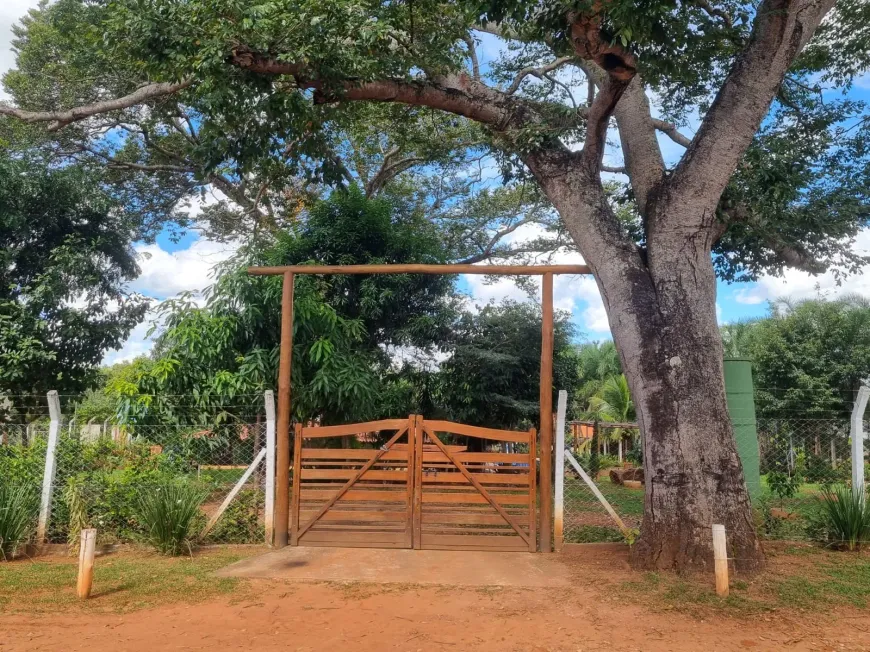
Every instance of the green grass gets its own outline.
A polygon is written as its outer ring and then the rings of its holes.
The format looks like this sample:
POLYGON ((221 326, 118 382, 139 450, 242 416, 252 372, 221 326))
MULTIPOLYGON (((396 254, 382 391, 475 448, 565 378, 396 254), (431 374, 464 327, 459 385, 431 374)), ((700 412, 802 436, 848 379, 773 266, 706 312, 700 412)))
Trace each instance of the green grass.
POLYGON ((79 601, 75 594, 77 559, 71 557, 29 560, 25 559, 9 563, 0 563, 0 612, 50 612, 72 610, 111 612, 127 612, 173 602, 196 602, 243 591, 244 587, 238 579, 214 577, 214 571, 257 552, 257 548, 208 550, 190 557, 171 558, 139 552, 126 552, 96 558, 92 597, 86 601, 79 601))
POLYGON ((585 525, 576 528, 572 528, 569 535, 564 542, 569 543, 591 543, 614 542, 624 542, 625 538, 619 528, 614 525, 613 527, 590 525, 585 525))
POLYGON ((676 609, 702 616, 712 611, 738 616, 749 616, 761 613, 786 609, 802 611, 825 612, 838 607, 848 606, 864 610, 870 609, 870 558, 849 553, 830 553, 818 548, 795 550, 787 549, 779 553, 770 554, 771 558, 794 557, 805 559, 795 568, 774 568, 749 579, 732 579, 730 595, 724 599, 716 595, 711 577, 695 576, 684 578, 664 573, 646 573, 639 580, 623 583, 622 590, 626 596, 643 601, 656 609, 676 609), (806 555, 816 555, 811 563, 805 560, 806 555))

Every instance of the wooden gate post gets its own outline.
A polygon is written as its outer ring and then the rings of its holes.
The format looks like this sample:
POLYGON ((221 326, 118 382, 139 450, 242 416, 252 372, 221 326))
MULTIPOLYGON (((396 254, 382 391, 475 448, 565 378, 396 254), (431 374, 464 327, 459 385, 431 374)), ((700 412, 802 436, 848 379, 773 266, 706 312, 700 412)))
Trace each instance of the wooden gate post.
POLYGON ((278 407, 276 441, 276 464, 274 536, 274 548, 282 548, 287 546, 289 533, 290 471, 290 442, 289 431, 291 412, 291 372, 292 364, 294 273, 286 272, 283 277, 281 316, 280 349, 278 380, 278 407))
POLYGON ((539 523, 540 551, 551 553, 552 481, 552 446, 553 424, 552 401, 554 331, 553 298, 553 274, 548 272, 543 275, 542 290, 542 330, 540 380, 540 430, 541 452, 540 479, 540 519, 539 523))

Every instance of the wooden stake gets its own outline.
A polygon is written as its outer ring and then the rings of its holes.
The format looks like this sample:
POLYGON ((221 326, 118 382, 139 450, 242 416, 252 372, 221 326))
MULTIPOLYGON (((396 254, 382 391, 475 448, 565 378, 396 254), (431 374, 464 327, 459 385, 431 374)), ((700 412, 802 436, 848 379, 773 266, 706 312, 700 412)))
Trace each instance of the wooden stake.
POLYGON ((92 528, 81 530, 80 541, 80 548, 77 587, 77 594, 80 599, 88 599, 92 589, 95 549, 97 530, 92 528))
POLYGON ((540 380, 540 428, 541 454, 540 477, 540 516, 539 527, 541 552, 551 553, 552 513, 552 473, 553 437, 552 392, 554 333, 553 297, 553 274, 549 272, 543 275, 542 292, 542 330, 540 380))
POLYGON ((714 559, 717 596, 728 597, 729 591, 728 562, 726 548, 726 534, 724 525, 718 524, 713 524, 712 528, 714 559))
POLYGON ((290 487, 290 436, 292 351, 293 343, 293 316, 294 274, 288 272, 283 275, 279 369, 278 378, 278 407, 276 441, 276 465, 274 535, 274 548, 283 548, 288 544, 289 530, 290 487))

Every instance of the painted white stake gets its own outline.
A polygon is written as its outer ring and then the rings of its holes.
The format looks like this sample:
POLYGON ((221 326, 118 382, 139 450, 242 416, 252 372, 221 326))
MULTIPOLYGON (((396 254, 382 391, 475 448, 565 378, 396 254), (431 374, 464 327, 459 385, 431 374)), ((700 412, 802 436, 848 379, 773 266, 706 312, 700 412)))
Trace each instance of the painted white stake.
POLYGON ((565 435, 567 400, 567 390, 560 390, 558 395, 557 412, 556 442, 555 477, 554 533, 554 550, 559 553, 563 548, 564 529, 564 475, 565 453, 565 435))
POLYGON ((257 466, 261 463, 266 453, 266 449, 261 449, 253 461, 236 484, 229 493, 201 532, 200 536, 204 537, 214 526, 232 501, 252 475, 257 466))
POLYGON ((37 530, 37 544, 40 545, 45 542, 48 522, 50 515, 54 477, 56 468, 56 450, 61 418, 59 399, 57 392, 53 390, 48 392, 47 397, 50 416, 50 424, 44 468, 40 507, 37 530))
POLYGON ((851 422, 850 435, 852 443, 852 482, 853 492, 857 495, 863 494, 865 490, 864 463, 864 443, 863 420, 864 414, 870 395, 870 387, 865 385, 859 389, 851 416, 851 422))
POLYGON ((77 594, 80 599, 86 599, 90 596, 92 587, 96 538, 97 530, 92 528, 81 530, 80 541, 80 545, 79 562, 77 584, 77 594))
POLYGON ((712 529, 714 560, 714 565, 716 584, 716 593, 721 597, 727 597, 729 593, 728 561, 727 557, 726 534, 724 525, 720 524, 713 524, 712 529))
POLYGON ((267 390, 264 395, 266 418, 266 463, 265 496, 265 541, 268 546, 272 546, 273 542, 274 526, 275 481, 275 464, 276 424, 274 395, 272 390, 267 390))
POLYGON ((600 491, 596 485, 583 468, 579 464, 574 457, 569 451, 565 451, 565 457, 575 470, 581 477, 615 522, 626 537, 631 533, 628 528, 613 508, 600 491))

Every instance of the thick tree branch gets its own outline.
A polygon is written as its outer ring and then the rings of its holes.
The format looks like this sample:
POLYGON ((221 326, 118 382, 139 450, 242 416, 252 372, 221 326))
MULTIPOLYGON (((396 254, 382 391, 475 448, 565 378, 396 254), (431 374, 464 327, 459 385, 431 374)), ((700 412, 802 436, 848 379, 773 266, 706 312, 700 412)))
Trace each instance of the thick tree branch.
POLYGON ((710 16, 720 18, 726 27, 731 28, 733 27, 733 21, 730 15, 720 8, 714 6, 707 0, 695 0, 695 4, 703 10, 710 16))
POLYGON ((573 16, 570 35, 572 46, 577 55, 584 61, 589 62, 588 68, 595 66, 604 72, 597 81, 600 90, 589 107, 587 115, 587 131, 583 149, 582 159, 588 170, 598 172, 603 156, 609 120, 623 94, 636 74, 636 61, 634 56, 619 45, 605 39, 600 29, 601 17, 600 11, 590 14, 577 14, 573 16))
POLYGON ((616 173, 627 174, 627 169, 623 166, 610 166, 601 164, 601 172, 616 173))
POLYGON ((178 83, 153 83, 142 86, 128 95, 66 110, 58 111, 33 112, 2 105, 0 105, 0 115, 7 115, 18 119, 26 123, 49 122, 48 131, 54 132, 70 124, 98 115, 139 105, 155 99, 171 95, 192 85, 193 80, 186 80, 178 83))
POLYGON ((315 90, 315 102, 323 103, 345 100, 362 100, 401 103, 434 108, 466 117, 501 130, 506 129, 514 119, 519 118, 523 108, 530 109, 528 103, 509 98, 502 93, 463 73, 440 76, 422 81, 391 79, 363 82, 348 80, 336 87, 328 87, 320 81, 307 76, 307 70, 302 66, 258 54, 238 47, 229 62, 242 69, 261 74, 272 75, 286 75, 294 78, 299 88, 315 90))
POLYGON ((672 201, 704 200, 707 204, 706 212, 710 215, 732 174, 767 113, 787 70, 805 44, 809 40, 824 16, 834 5, 835 0, 764 0, 758 8, 750 40, 735 62, 685 155, 676 168, 669 182, 672 201))

